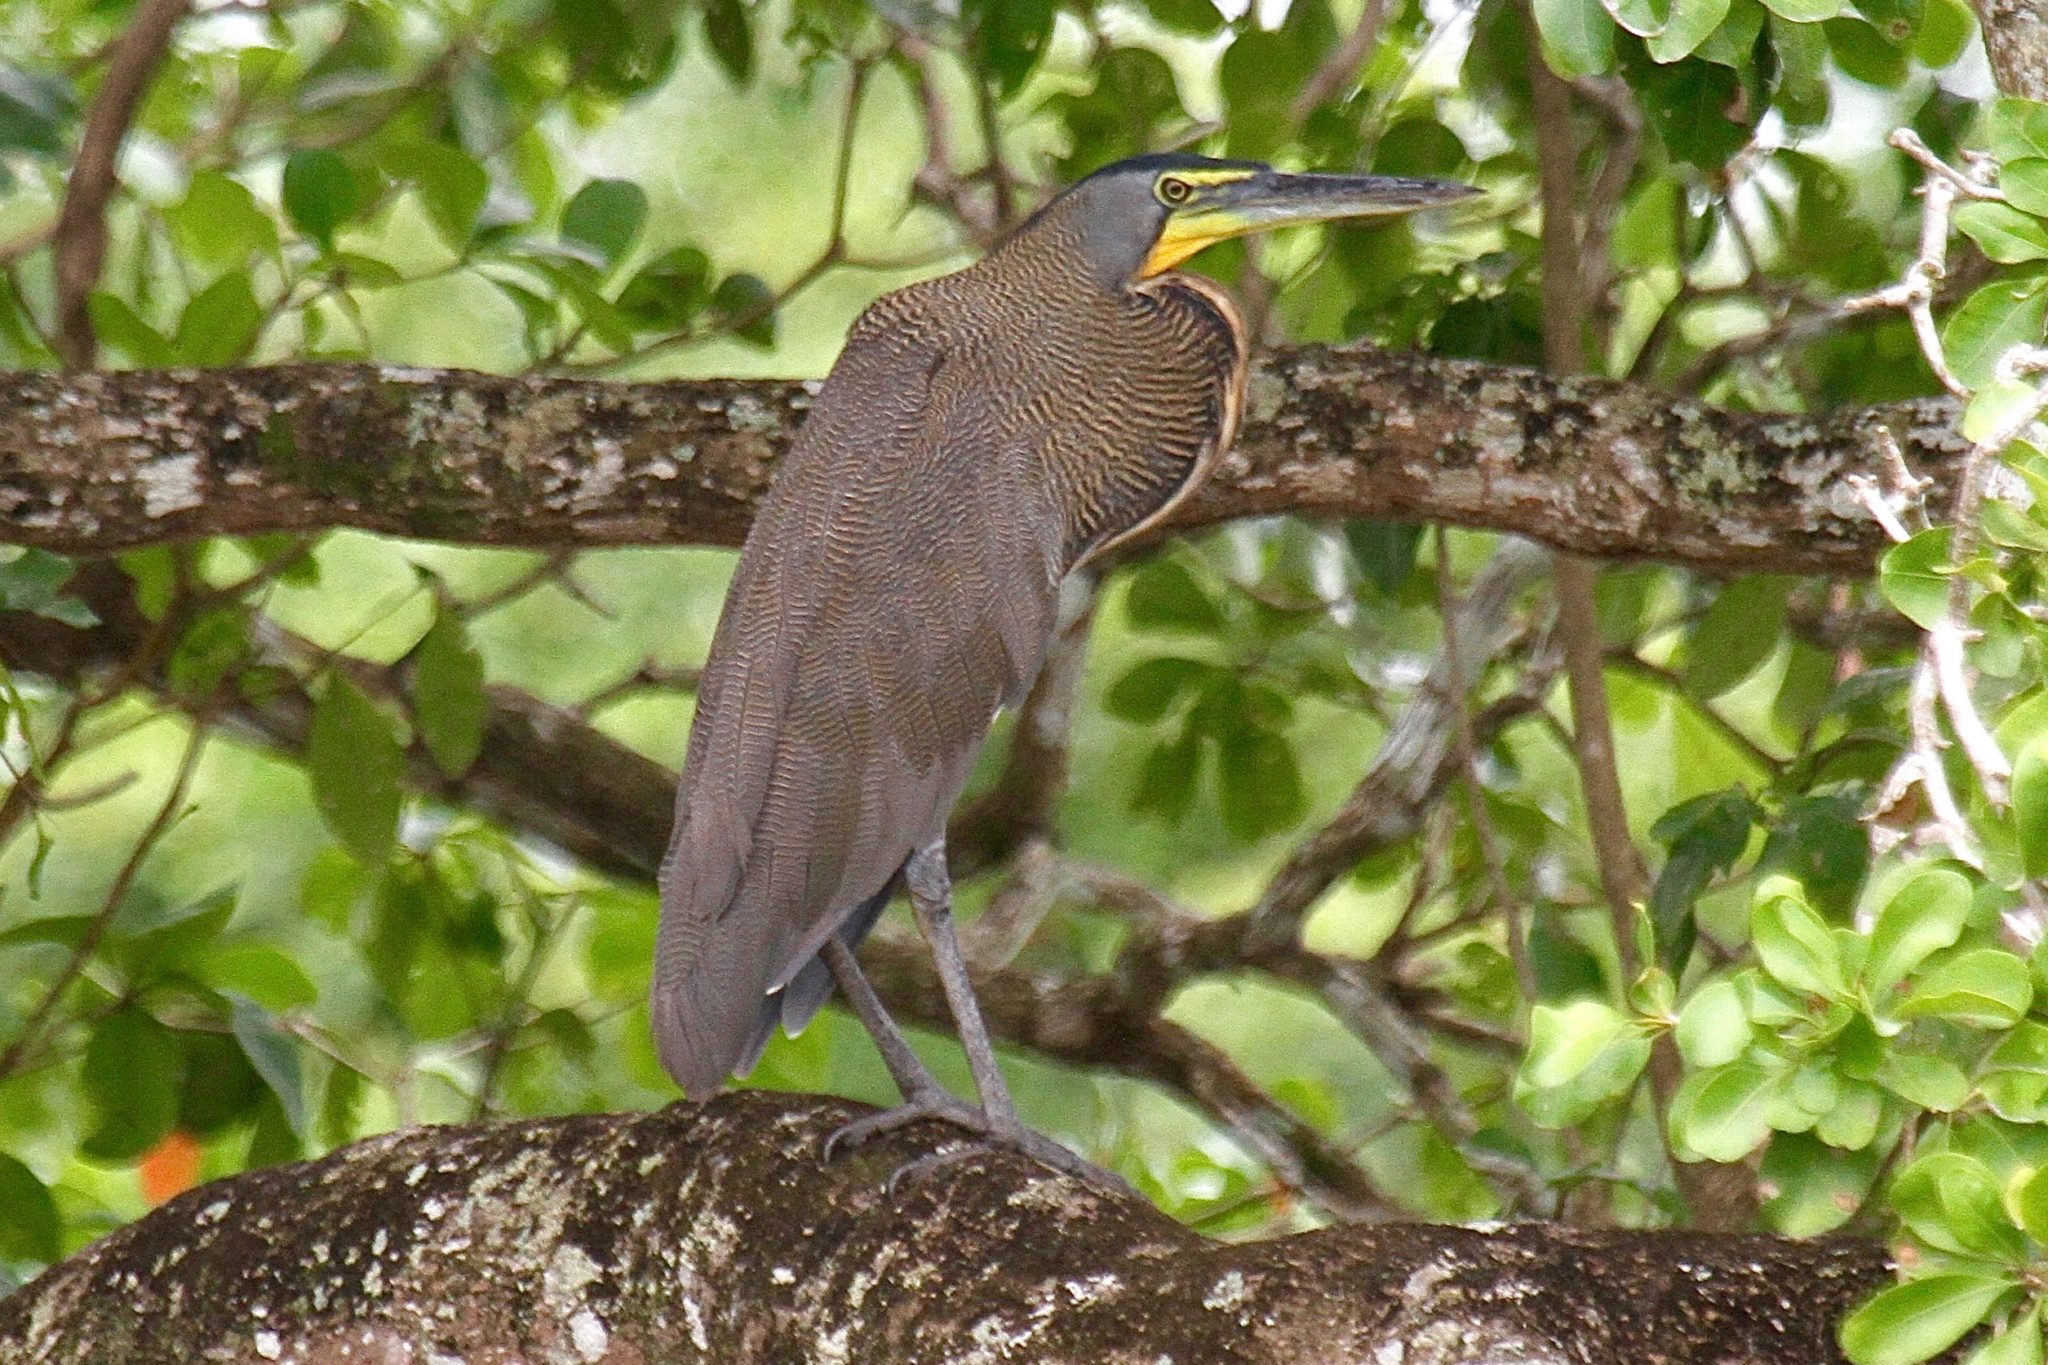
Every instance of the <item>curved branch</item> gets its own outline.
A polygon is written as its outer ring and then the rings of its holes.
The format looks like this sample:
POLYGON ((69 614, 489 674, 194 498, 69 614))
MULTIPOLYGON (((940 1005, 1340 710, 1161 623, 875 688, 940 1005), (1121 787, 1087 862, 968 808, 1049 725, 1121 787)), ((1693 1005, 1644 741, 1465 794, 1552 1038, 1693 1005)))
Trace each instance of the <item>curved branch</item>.
MULTIPOLYGON (((521 546, 650 543, 737 544, 775 465, 816 392, 816 383, 713 380, 628 384, 347 363, 273 368, 83 374, 0 373, 0 511, 13 542, 89 554, 167 539, 344 526, 445 540, 521 546)), ((1175 519, 1179 528, 1266 514, 1430 520, 1520 533, 1581 554, 1656 558, 1720 571, 1865 572, 1887 541, 1848 489, 1849 475, 1884 468, 1888 432, 1944 499, 1962 452, 1950 403, 1930 399, 1814 417, 1725 411, 1640 386, 1357 347, 1276 352, 1255 369, 1243 436, 1208 488, 1175 519)))
POLYGON ((942 1129, 922 1124, 830 1164, 819 1157, 823 1136, 850 1113, 844 1102, 748 1091, 652 1114, 595 1115, 485 1127, 423 1127, 360 1143, 315 1162, 257 1170, 196 1189, 104 1239, 0 1303, 0 1352, 37 1365, 344 1360, 661 1361, 754 1365, 793 1360, 935 1365, 972 1361, 1346 1363, 1631 1360, 1760 1365, 1840 1361, 1832 1340, 1837 1315, 1887 1277, 1875 1243, 1497 1225, 1481 1228, 1354 1224, 1256 1244, 1211 1243, 1130 1196, 1114 1197, 1006 1154, 973 1155, 889 1196, 883 1182, 891 1168, 948 1140, 942 1129))

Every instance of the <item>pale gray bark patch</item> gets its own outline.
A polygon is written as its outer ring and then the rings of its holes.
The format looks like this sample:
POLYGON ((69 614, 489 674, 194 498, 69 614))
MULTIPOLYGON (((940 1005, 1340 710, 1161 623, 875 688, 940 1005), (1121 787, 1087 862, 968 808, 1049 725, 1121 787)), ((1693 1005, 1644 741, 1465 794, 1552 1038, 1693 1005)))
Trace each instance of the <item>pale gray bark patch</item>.
POLYGON ((1863 1241, 1584 1230, 1536 1224, 1459 1227, 1355 1224, 1252 1245, 1211 1243, 1130 1196, 1114 1197, 1009 1155, 975 1154, 889 1198, 883 1181, 895 1164, 949 1139, 927 1124, 828 1164, 819 1157, 823 1135, 853 1112, 844 1102, 749 1091, 661 1112, 410 1130, 360 1143, 312 1163, 253 1171, 191 1192, 61 1264, 0 1305, 0 1356, 23 1365, 116 1365, 488 1361, 495 1365, 765 1365, 792 1361, 948 1365, 1215 1365, 1219 1362, 1367 1365, 1660 1361, 1675 1365, 1811 1365, 1840 1359, 1831 1340, 1836 1316, 1887 1277, 1882 1249, 1863 1241))
MULTIPOLYGON (((9 541, 86 554, 181 538, 343 526, 462 542, 531 546, 655 543, 736 544, 818 386, 786 381, 678 381, 634 384, 353 364, 78 374, 0 373, 0 508, 9 541)), ((1811 417, 1723 410, 1635 385, 1355 347, 1279 351, 1255 367, 1243 435, 1209 487, 1175 516, 1177 528, 1272 513, 1423 520, 1517 532, 1581 554, 1669 560, 1717 571, 1866 572, 1885 540, 1849 491, 1850 475, 1880 473, 1887 438, 1935 485, 1938 509, 1961 453, 1952 404, 1932 399, 1811 417)))

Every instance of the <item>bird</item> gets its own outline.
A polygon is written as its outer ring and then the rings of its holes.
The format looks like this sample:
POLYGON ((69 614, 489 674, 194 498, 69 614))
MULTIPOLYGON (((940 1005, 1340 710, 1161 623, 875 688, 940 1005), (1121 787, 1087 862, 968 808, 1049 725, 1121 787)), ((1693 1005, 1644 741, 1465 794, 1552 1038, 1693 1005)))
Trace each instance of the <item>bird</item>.
POLYGON ((860 314, 777 472, 745 540, 701 677, 659 886, 661 909, 649 995, 660 1062, 688 1096, 705 1096, 753 1068, 776 1029, 801 1030, 837 986, 876 1042, 903 1102, 845 1125, 827 1145, 852 1144, 927 1117, 1066 1170, 1089 1169, 1062 1146, 1023 1127, 1007 1090, 952 925, 945 825, 994 718, 1029 691, 1055 630, 1062 580, 1165 519, 1205 481, 1231 443, 1243 408, 1250 343, 1237 309, 1216 281, 1175 268, 1210 244, 1285 225, 1408 214, 1478 193, 1452 181, 1283 171, 1263 163, 1166 152, 1117 161, 1064 189, 971 266, 885 294, 860 314), (900 886, 928 944, 978 1092, 978 1105, 953 1097, 915 1056, 853 956, 900 886))

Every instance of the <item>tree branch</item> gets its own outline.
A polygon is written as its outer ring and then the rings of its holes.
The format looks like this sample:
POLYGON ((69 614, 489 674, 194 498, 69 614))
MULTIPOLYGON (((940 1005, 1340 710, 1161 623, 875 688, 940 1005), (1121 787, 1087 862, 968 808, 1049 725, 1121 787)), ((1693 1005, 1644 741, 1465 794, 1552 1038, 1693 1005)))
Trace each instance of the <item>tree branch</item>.
POLYGON ((60 213, 52 231, 57 316, 52 345, 66 366, 77 371, 93 365, 98 346, 88 311, 89 296, 99 281, 107 240, 106 210, 114 189, 119 151, 152 78, 167 53, 173 29, 188 7, 188 0, 142 0, 129 27, 112 46, 105 75, 88 114, 60 213))
POLYGON ((360 1143, 315 1162, 251 1171, 191 1192, 112 1234, 0 1303, 0 1351, 38 1365, 348 1360, 637 1361, 747 1365, 796 1360, 932 1365, 999 1359, 1115 1365, 1177 1361, 1453 1364, 1506 1360, 1662 1360, 1677 1365, 1810 1365, 1838 1361, 1832 1324, 1850 1304, 1887 1279, 1883 1250, 1871 1242, 1564 1229, 1537 1224, 1460 1227, 1353 1225, 1242 1246, 1210 1242, 1131 1197, 1110 1196, 1006 1154, 975 1155, 890 1197, 883 1184, 892 1167, 949 1139, 940 1127, 921 1124, 832 1163, 819 1157, 824 1135, 852 1112, 844 1102, 748 1091, 652 1114, 593 1115, 483 1127, 421 1127, 360 1143))
MULTIPOLYGON (((11 542, 84 555, 196 535, 350 527, 452 541, 527 546, 670 543, 735 544, 817 388, 814 383, 716 380, 635 384, 348 364, 272 368, 87 374, 0 373, 0 511, 11 542)), ((1718 571, 1865 572, 1887 541, 1846 480, 1883 468, 1888 433, 1947 503, 1963 450, 1951 403, 1929 399, 1815 417, 1726 411, 1636 385, 1356 347, 1309 347, 1270 354, 1255 371, 1244 434, 1208 488, 1174 519, 1176 529, 1272 513, 1428 520, 1521 533, 1585 555, 1657 558, 1718 571)))

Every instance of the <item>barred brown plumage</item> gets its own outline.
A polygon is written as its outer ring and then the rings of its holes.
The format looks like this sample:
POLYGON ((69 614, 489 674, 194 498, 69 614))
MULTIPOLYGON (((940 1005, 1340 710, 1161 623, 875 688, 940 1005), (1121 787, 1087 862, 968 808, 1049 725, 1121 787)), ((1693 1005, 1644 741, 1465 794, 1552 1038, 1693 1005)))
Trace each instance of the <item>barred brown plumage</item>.
POLYGON ((1167 155, 1119 163, 1064 192, 974 267, 886 295, 858 319, 747 538, 702 678, 661 885, 662 913, 650 1004, 662 1062, 688 1093, 699 1096, 753 1065, 777 1024, 801 1028, 838 982, 881 1046, 908 1104, 850 1136, 933 1114, 1071 1166, 1072 1157, 1017 1127, 951 935, 942 841, 947 817, 994 715, 1029 689, 1053 629, 1059 583, 1074 567, 1156 521, 1198 486, 1232 437, 1242 400, 1248 344, 1233 306, 1215 283, 1168 268, 1207 242, 1286 222, 1403 212, 1464 196, 1463 186, 1368 177, 1282 175, 1255 163, 1167 155), (901 879, 934 950, 984 1101, 976 1110, 939 1091, 866 988, 850 955, 901 879))

